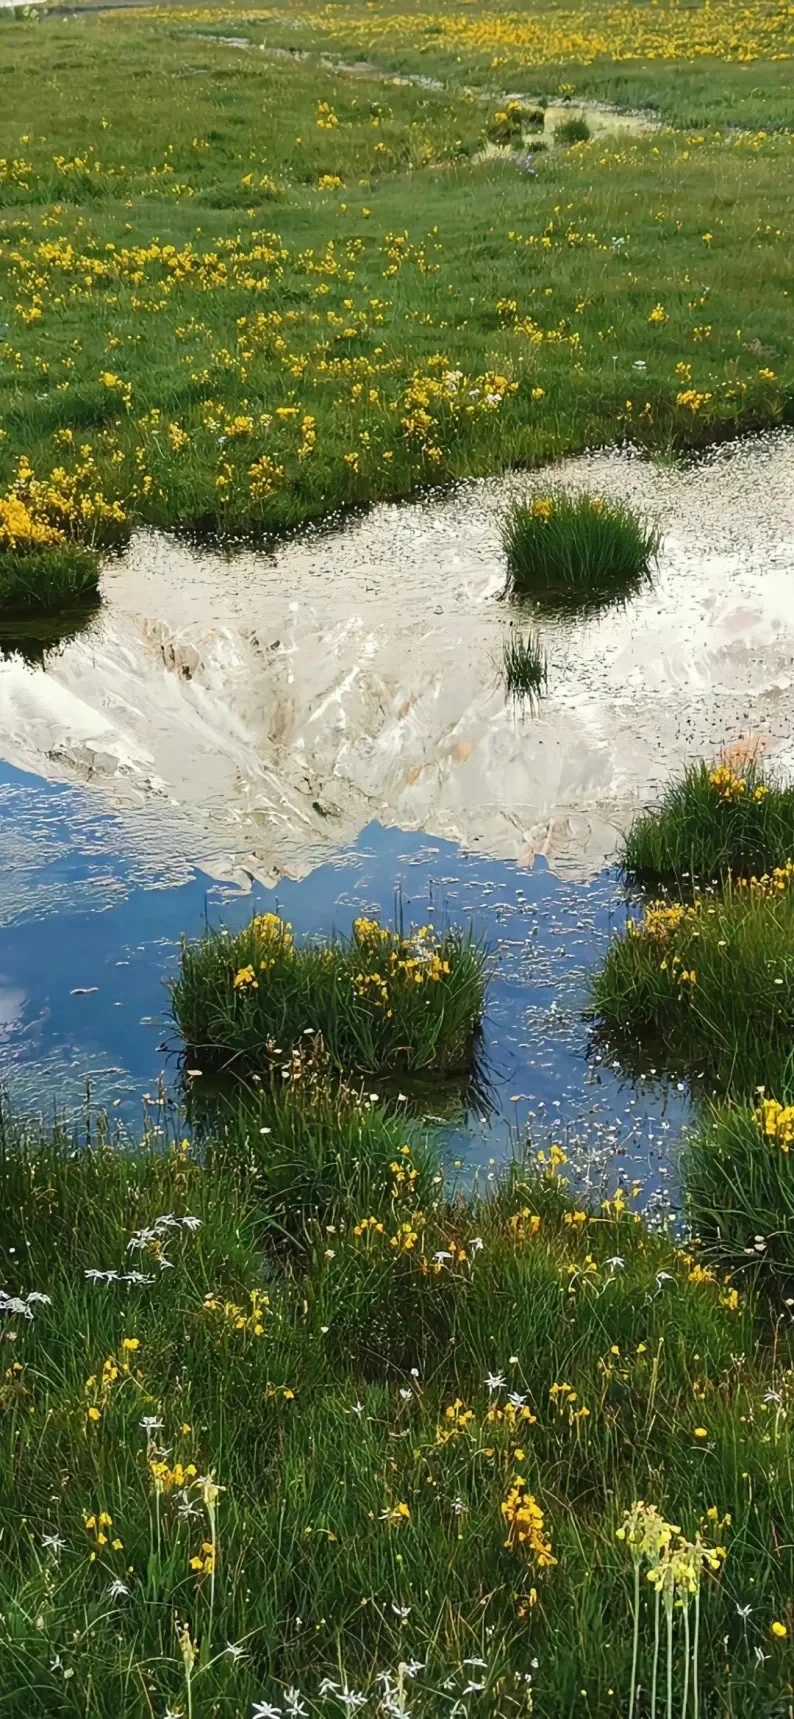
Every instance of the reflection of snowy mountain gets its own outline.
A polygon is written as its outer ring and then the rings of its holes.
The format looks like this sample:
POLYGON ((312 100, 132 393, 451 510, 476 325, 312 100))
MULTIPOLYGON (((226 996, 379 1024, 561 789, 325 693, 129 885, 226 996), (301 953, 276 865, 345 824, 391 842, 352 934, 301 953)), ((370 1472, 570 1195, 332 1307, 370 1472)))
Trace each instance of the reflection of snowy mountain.
POLYGON ((559 475, 657 512, 666 535, 656 585, 627 607, 586 623, 542 628, 549 657, 549 691, 536 714, 518 715, 500 685, 501 636, 511 614, 498 599, 503 577, 498 535, 498 507, 510 492, 544 484, 541 476, 470 485, 434 501, 378 509, 363 519, 290 542, 270 556, 249 552, 231 561, 144 533, 104 575, 105 606, 94 625, 33 668, 13 656, 0 665, 0 744, 8 761, 46 776, 97 785, 113 803, 168 808, 172 849, 174 816, 210 869, 228 875, 303 875, 328 850, 349 842, 372 817, 455 839, 484 853, 527 860, 542 850, 557 870, 579 875, 595 870, 614 850, 617 827, 682 760, 753 731, 787 762, 793 711, 794 613, 790 593, 794 545, 794 435, 783 433, 730 446, 686 470, 662 470, 628 455, 601 455, 569 464, 559 475))

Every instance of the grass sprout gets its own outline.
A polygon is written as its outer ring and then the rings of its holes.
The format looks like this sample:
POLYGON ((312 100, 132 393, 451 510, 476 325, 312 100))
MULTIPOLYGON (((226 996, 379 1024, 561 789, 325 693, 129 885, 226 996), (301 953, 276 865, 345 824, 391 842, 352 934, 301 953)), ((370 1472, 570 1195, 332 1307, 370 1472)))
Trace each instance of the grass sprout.
POLYGON ((511 627, 503 647, 503 673, 507 689, 515 697, 527 696, 531 698, 538 697, 546 690, 548 679, 548 668, 547 657, 537 633, 530 631, 525 635, 511 627))

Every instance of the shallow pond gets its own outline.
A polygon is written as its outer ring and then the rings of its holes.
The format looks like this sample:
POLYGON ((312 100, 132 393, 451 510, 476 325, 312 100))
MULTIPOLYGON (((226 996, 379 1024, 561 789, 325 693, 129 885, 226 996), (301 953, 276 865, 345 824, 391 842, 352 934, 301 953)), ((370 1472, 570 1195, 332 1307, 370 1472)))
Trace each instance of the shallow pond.
POLYGON ((786 431, 723 448, 682 468, 659 468, 630 454, 595 455, 560 468, 566 481, 625 499, 658 518, 664 536, 655 582, 628 605, 582 621, 537 621, 549 659, 549 690, 535 710, 521 710, 506 697, 498 668, 507 625, 524 618, 505 604, 498 518, 507 496, 548 485, 548 473, 477 484, 304 534, 273 552, 225 556, 144 532, 103 573, 104 608, 58 645, 16 637, 0 641, 0 840, 5 881, 0 929, 0 1022, 5 1080, 18 1106, 79 1111, 87 1088, 134 1130, 161 1073, 176 1090, 179 1046, 168 1036, 166 978, 175 966, 179 935, 277 903, 301 934, 347 929, 355 913, 377 908, 390 920, 399 890, 407 920, 424 920, 429 898, 449 919, 473 925, 495 951, 483 1050, 487 1091, 461 1119, 445 1099, 447 1154, 471 1167, 503 1156, 528 1122, 540 1141, 562 1132, 595 1175, 610 1156, 654 1193, 673 1180, 666 1148, 679 1135, 686 1099, 676 1083, 631 1082, 597 1056, 584 1018, 588 979, 625 904, 612 863, 621 826, 684 761, 750 734, 790 770, 794 711, 794 435, 786 431))
POLYGON ((175 971, 180 933, 198 933, 207 920, 235 925, 257 908, 280 908, 300 937, 321 931, 348 931, 356 914, 379 913, 387 923, 401 910, 408 924, 426 921, 428 907, 486 939, 493 958, 482 1050, 482 1093, 461 1107, 454 1092, 432 1087, 425 1102, 444 1128, 446 1156, 467 1172, 504 1157, 529 1126, 539 1146, 564 1139, 573 1159, 589 1165, 596 1184, 602 1171, 641 1178, 647 1195, 664 1192, 670 1173, 669 1150, 685 1113, 684 1091, 672 1082, 629 1082, 591 1046, 585 1019, 588 971, 602 954, 611 927, 625 912, 620 884, 609 870, 585 883, 559 879, 541 859, 531 869, 467 854, 453 844, 371 824, 352 845, 299 881, 284 880, 274 891, 255 883, 252 892, 213 882, 175 856, 164 863, 150 814, 121 815, 101 809, 80 789, 49 785, 5 767, 0 775, 6 890, 0 932, 0 1031, 6 1084, 16 1108, 63 1109, 79 1121, 87 1109, 108 1108, 132 1134, 141 1126, 145 1099, 156 1102, 159 1078, 174 1092, 179 1091, 179 1043, 168 1020, 167 977, 175 971))

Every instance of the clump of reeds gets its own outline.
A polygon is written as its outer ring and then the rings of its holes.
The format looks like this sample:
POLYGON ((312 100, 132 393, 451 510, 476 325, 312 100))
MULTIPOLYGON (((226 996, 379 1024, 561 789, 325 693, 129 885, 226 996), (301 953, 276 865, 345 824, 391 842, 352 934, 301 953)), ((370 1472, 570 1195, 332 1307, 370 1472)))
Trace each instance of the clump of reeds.
POLYGON ((760 1091, 751 1102, 739 1104, 716 1103, 706 1111, 689 1134, 683 1156, 684 1183, 689 1220, 707 1256, 736 1273, 768 1276, 792 1284, 794 1277, 794 1105, 760 1091))
POLYGON ((738 767, 724 760, 712 767, 703 761, 689 766, 681 779, 670 784, 658 805, 640 814, 633 822, 624 841, 622 860, 625 869, 639 878, 670 878, 686 876, 704 881, 731 873, 735 876, 758 874, 783 864, 794 852, 794 787, 772 780, 751 757, 738 767))
POLYGON ((514 596, 528 598, 547 609, 572 612, 597 608, 633 594, 650 576, 650 569, 661 539, 652 523, 599 496, 554 489, 545 494, 511 505, 502 523, 502 541, 507 561, 508 590, 514 596))
POLYGON ((591 130, 583 115, 574 115, 554 126, 555 142, 568 146, 581 142, 588 141, 591 136, 591 130))
POLYGON ((656 1040, 672 1064, 704 1071, 732 1094, 748 1096, 762 1081, 774 1085, 790 1047, 794 1012, 794 864, 789 864, 757 879, 729 881, 722 892, 696 894, 690 903, 658 901, 647 906, 640 922, 629 922, 625 931, 614 939, 593 985, 594 1010, 613 1035, 656 1040))
POLYGON ((530 631, 525 635, 511 628, 503 644, 503 670, 506 687, 514 697, 538 697, 546 690, 548 679, 548 668, 547 657, 537 633, 530 631))
POLYGON ((74 541, 42 548, 7 548, 0 550, 0 614, 14 616, 63 610, 96 602, 99 594, 99 553, 91 547, 74 541))
POLYGON ((172 985, 172 1010, 180 1032, 201 1066, 258 1072, 289 1052, 308 1029, 320 1032, 334 1065, 341 1071, 372 1074, 429 1069, 458 1072, 472 1068, 485 987, 485 958, 482 946, 454 929, 437 935, 429 925, 404 935, 371 919, 356 919, 351 937, 297 946, 289 925, 272 913, 255 915, 242 931, 212 930, 196 940, 183 942, 179 975, 172 985))

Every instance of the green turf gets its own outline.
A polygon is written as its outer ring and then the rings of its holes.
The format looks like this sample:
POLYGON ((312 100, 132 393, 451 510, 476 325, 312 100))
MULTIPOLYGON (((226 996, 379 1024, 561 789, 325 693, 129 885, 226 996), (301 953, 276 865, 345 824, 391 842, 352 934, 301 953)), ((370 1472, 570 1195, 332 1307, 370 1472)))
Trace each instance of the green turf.
MULTIPOLYGON (((435 37, 419 21, 420 53, 396 14, 382 9, 271 20, 179 11, 4 24, 2 75, 15 100, 0 106, 0 287, 1 483, 13 481, 19 456, 29 456, 39 478, 96 459, 95 488, 134 519, 228 531, 274 532, 338 507, 411 492, 420 484, 542 461, 616 438, 663 450, 779 421, 791 392, 791 135, 783 131, 779 63, 605 63, 603 57, 561 79, 544 56, 571 28, 553 9, 527 51, 539 59, 527 93, 552 95, 566 82, 585 96, 643 76, 645 95, 696 86, 712 92, 702 130, 595 133, 590 142, 537 154, 532 178, 507 153, 478 157, 489 122, 518 71, 508 52, 486 56, 498 15, 474 9, 451 35, 442 12, 435 37), (419 61, 441 90, 336 71, 316 51, 419 61), (737 84, 755 91, 753 129, 720 130, 737 84), (259 43, 306 48, 307 58, 261 53, 259 43), (495 59, 485 90, 473 84, 475 67, 495 59), (221 44, 222 33, 249 36, 247 51, 221 44)), ((689 16, 658 13, 629 23, 632 31, 685 33, 689 16)), ((731 53, 725 13, 690 23, 731 53)), ((747 15, 748 48, 778 29, 762 9, 747 15)), ((92 521, 93 534, 119 531, 118 520, 92 521)))
MULTIPOLYGON (((690 1543, 726 1549, 699 1584, 699 1712, 716 1715, 715 1689, 729 1675, 737 1714, 772 1713, 789 1679, 789 1646, 770 1637, 770 1623, 787 1619, 792 1579, 791 1428, 766 1402, 792 1359, 787 1325, 774 1349, 759 1343, 765 1311, 633 1217, 624 1199, 585 1210, 565 1195, 563 1154, 514 1168, 484 1201, 444 1193, 432 1147, 367 1098, 329 1091, 315 1045, 284 1092, 263 1094, 230 1119, 203 1155, 153 1136, 144 1149, 82 1148, 7 1124, 0 1156, 0 1261, 5 1289, 30 1309, 3 1315, 6 1364, 0 1383, 1 1697, 9 1719, 34 1714, 246 1716, 262 1701, 288 1712, 292 1688, 311 1717, 347 1710, 323 1679, 376 1703, 387 1673, 393 1701, 426 1719, 449 1712, 473 1682, 483 1715, 539 1714, 626 1713, 632 1672, 633 1556, 617 1535, 626 1509, 650 1500, 690 1543), (544 1515, 522 1542, 520 1506, 528 1492, 544 1515)), ((642 1559, 637 1675, 647 1693, 652 1678, 654 1601, 642 1559)), ((679 1712, 686 1654, 683 1615, 675 1606, 671 1679, 679 1712)))

